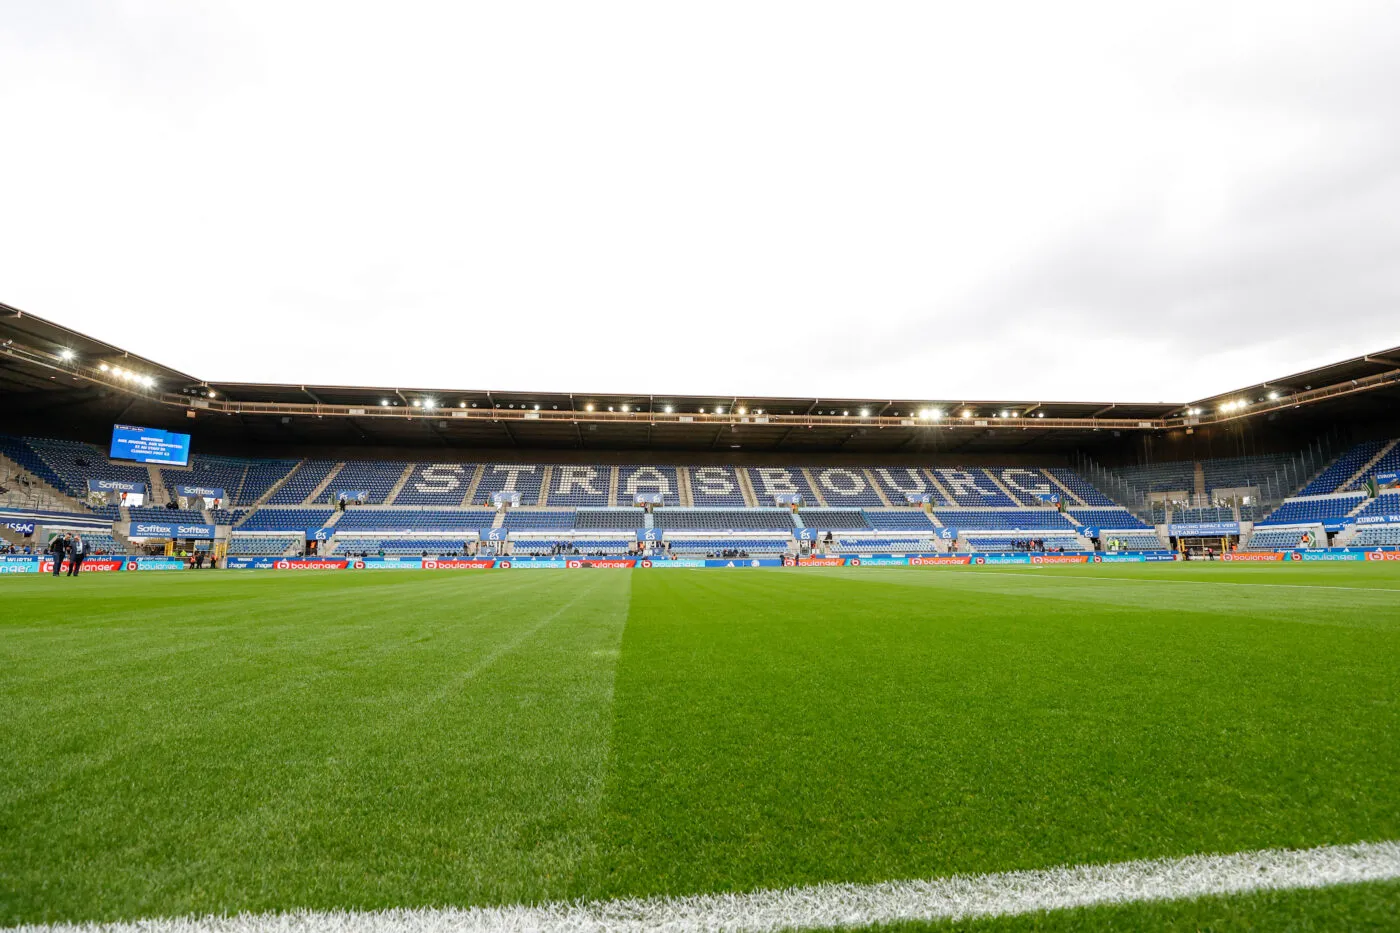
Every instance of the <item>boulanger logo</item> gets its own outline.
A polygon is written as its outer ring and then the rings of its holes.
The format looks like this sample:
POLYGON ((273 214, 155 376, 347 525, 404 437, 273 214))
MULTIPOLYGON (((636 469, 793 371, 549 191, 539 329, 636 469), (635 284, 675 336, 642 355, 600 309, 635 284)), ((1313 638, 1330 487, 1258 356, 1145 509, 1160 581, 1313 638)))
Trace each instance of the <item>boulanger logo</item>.
POLYGON ((1043 564, 1044 562, 1043 558, 1039 555, 1033 555, 1030 561, 1034 564, 1043 564))
POLYGON ((502 560, 497 562, 497 567, 503 569, 510 569, 512 565, 509 560, 502 560))
POLYGON ((986 562, 984 557, 979 556, 975 560, 976 565, 984 565, 986 562))
POLYGON ((1302 555, 1298 552, 1294 551, 1289 553, 1289 560, 1294 561, 1298 561, 1302 560, 1302 555))
POLYGON ((1096 554, 1093 557, 1093 562, 1098 563, 1102 563, 1103 561, 1102 555, 1096 554))
POLYGON ((652 568, 652 561, 649 559, 644 559, 639 562, 639 566, 643 568, 652 568))
POLYGON ((125 566, 127 571, 134 571, 138 569, 137 562, 133 561, 128 561, 125 566))
POLYGON ((851 566, 859 566, 861 563, 861 559, 857 557, 848 559, 851 566))
POLYGON ((566 567, 570 569, 580 569, 582 566, 582 562, 578 560, 568 560, 566 563, 566 567))
POLYGON ((365 569, 366 565, 363 560, 356 560, 353 564, 354 569, 365 569))
POLYGON ((285 559, 277 561, 274 565, 274 569, 290 569, 291 563, 285 559))

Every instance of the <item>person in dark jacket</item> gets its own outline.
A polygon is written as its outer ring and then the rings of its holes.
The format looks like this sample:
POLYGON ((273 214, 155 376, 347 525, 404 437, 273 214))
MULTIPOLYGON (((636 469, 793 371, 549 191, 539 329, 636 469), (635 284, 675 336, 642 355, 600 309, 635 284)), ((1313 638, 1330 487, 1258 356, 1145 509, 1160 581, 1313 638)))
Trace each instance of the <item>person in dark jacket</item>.
POLYGON ((89 552, 89 545, 79 535, 75 535, 68 545, 69 565, 68 576, 72 577, 79 573, 83 561, 89 552))
POLYGON ((67 548, 64 535, 60 534, 54 537, 48 549, 53 558, 53 576, 59 576, 60 575, 65 556, 67 552, 67 548))

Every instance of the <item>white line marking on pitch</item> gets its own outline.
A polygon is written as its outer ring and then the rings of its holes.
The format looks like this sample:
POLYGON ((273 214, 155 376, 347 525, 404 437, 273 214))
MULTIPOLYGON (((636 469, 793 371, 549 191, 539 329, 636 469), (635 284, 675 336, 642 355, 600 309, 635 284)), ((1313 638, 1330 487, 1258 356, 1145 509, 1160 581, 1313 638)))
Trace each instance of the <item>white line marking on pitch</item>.
POLYGON ((1265 850, 1213 856, 1198 856, 872 884, 834 884, 754 892, 501 907, 391 910, 372 912, 315 912, 156 920, 117 923, 18 927, 26 933, 400 933, 637 933, 660 930, 676 933, 768 933, 781 930, 850 927, 905 921, 926 921, 1005 916, 1101 904, 1139 903, 1275 890, 1316 888, 1400 878, 1400 842, 1379 842, 1298 850, 1265 850))
MULTIPOLYGON (((1085 577, 1042 575, 1041 570, 985 570, 979 568, 976 573, 966 575, 972 577, 994 575, 1010 575, 1033 576, 1043 579, 1071 582, 1124 583, 1152 583, 1190 585, 1210 585, 1248 587, 1297 588, 1312 590, 1327 589, 1382 593, 1400 592, 1396 587, 1355 587, 1351 586, 1267 583, 1203 580, 1182 580, 1132 577, 1085 577)), ((958 574, 949 574, 950 579, 958 574)))

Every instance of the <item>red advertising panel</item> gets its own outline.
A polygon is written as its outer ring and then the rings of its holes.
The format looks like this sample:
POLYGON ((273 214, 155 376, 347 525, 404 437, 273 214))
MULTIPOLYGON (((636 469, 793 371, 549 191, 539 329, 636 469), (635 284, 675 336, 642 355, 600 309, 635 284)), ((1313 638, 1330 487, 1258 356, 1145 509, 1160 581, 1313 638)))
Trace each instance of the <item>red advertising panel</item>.
POLYGON ((1229 553, 1222 555, 1222 560, 1233 562, 1280 562, 1284 560, 1284 554, 1280 552, 1240 552, 1238 553, 1229 553))

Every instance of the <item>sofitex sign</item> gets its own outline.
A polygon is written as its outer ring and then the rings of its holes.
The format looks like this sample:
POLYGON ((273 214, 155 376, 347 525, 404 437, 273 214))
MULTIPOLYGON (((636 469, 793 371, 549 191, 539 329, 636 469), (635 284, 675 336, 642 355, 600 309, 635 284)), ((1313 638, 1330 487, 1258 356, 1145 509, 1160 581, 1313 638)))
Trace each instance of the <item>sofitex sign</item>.
POLYGON ((199 539, 214 539, 216 532, 215 526, 209 525, 178 524, 132 521, 129 525, 128 536, 134 538, 199 539))
POLYGON ((139 493, 144 495, 146 488, 146 484, 141 482, 98 479, 88 479, 87 484, 90 492, 116 492, 139 493))

